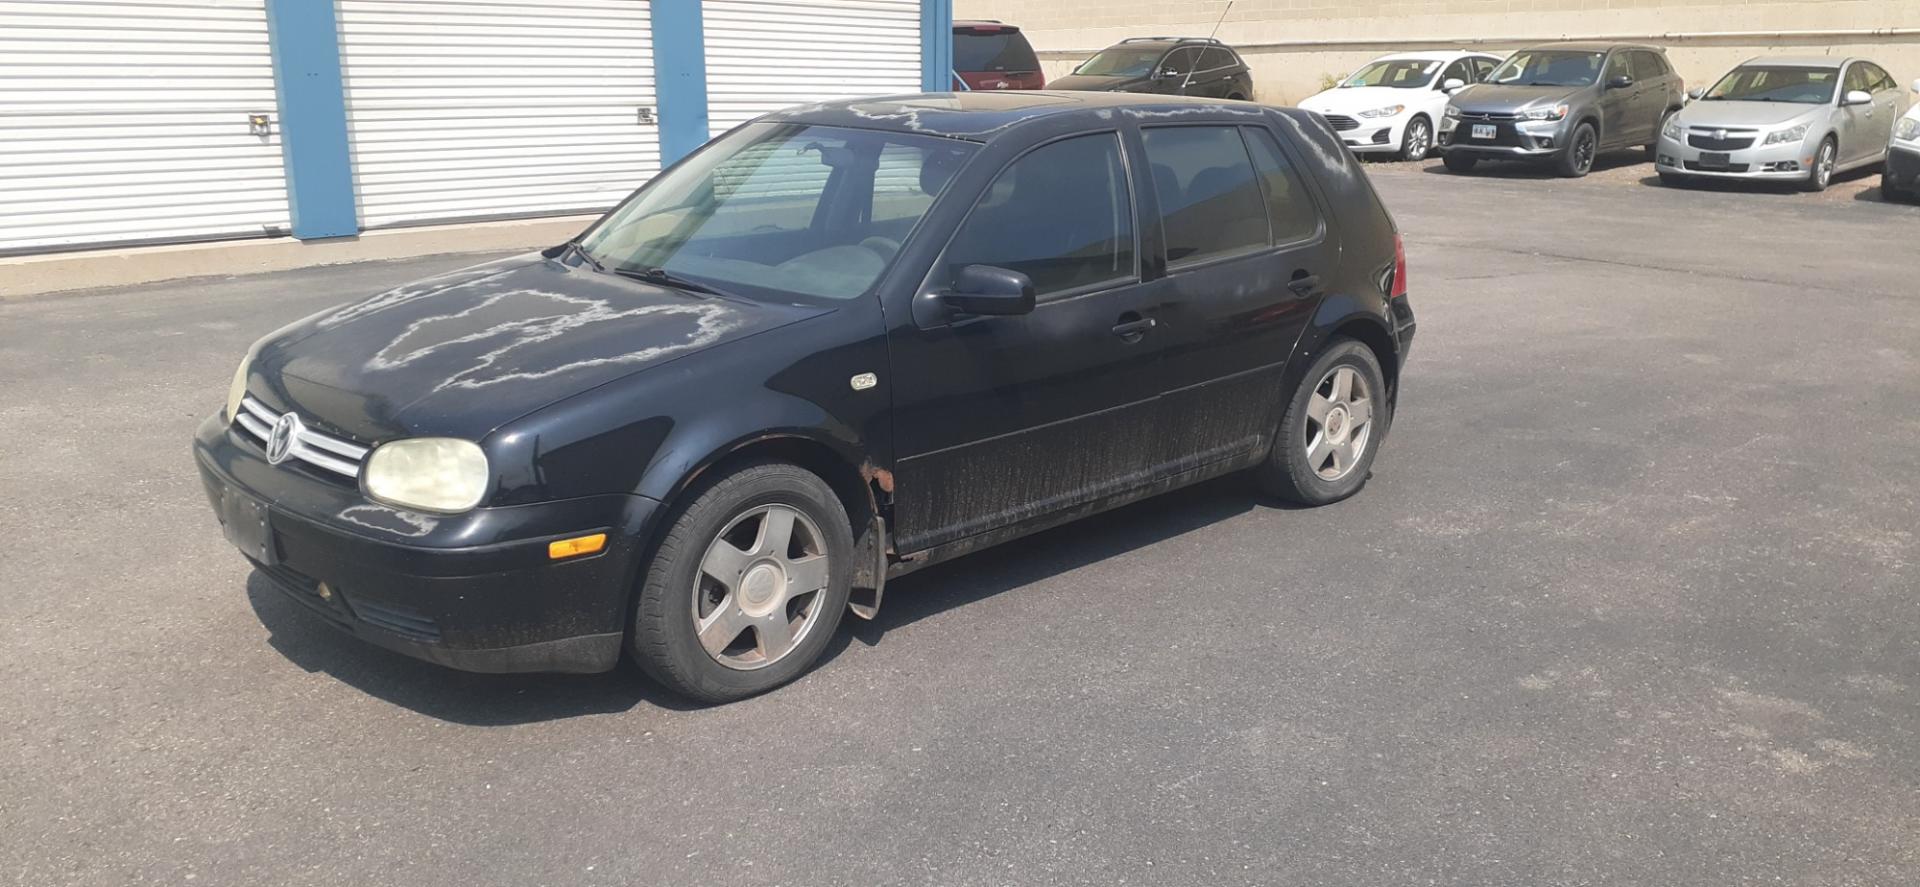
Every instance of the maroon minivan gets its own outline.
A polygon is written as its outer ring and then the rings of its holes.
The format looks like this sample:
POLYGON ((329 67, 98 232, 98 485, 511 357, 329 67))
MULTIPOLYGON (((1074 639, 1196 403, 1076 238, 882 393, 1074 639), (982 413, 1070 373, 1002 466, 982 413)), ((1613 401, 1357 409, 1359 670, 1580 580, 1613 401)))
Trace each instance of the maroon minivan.
POLYGON ((1046 81, 1035 52, 1018 27, 991 20, 957 21, 953 25, 955 90, 1044 89, 1046 81))

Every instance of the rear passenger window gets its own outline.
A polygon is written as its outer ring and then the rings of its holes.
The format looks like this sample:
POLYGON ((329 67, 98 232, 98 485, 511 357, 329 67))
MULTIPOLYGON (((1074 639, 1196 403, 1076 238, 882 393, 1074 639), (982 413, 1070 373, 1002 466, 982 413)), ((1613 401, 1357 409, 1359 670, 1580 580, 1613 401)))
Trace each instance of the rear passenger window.
POLYGON ((972 264, 996 266, 1027 274, 1038 298, 1135 275, 1132 206, 1117 135, 1105 133, 1071 138, 1045 145, 1019 158, 1000 173, 975 206, 950 245, 945 262, 945 281, 950 284, 960 268, 972 264))
POLYGON ((1637 80, 1649 80, 1663 77, 1669 72, 1662 58, 1656 53, 1645 51, 1634 52, 1635 76, 1637 80))
POLYGON ((1206 49, 1203 54, 1200 70, 1217 70, 1233 66, 1235 61, 1231 53, 1223 49, 1206 49))
POLYGON ((1278 245, 1310 238, 1319 232, 1320 222, 1316 207, 1300 179, 1270 132, 1263 129, 1249 128, 1245 131, 1262 188, 1271 225, 1273 242, 1278 245))
POLYGON ((1195 126, 1144 129, 1143 137, 1161 213, 1162 230, 1170 263, 1177 264, 1265 247, 1271 242, 1264 197, 1241 135, 1236 127, 1195 126))

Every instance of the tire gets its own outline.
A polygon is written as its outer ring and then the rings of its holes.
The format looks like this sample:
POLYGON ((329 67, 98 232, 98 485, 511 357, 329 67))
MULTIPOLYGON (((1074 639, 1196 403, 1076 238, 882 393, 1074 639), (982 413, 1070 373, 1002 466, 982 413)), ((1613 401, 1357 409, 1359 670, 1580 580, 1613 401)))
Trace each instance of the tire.
POLYGON ((1246 101, 1247 99, 1245 95, 1235 92, 1237 93, 1230 94, 1227 98, 1232 101, 1246 101))
POLYGON ((847 607, 854 553, 849 517, 839 499, 822 478, 794 465, 761 461, 694 487, 674 514, 642 578, 630 638, 631 655, 645 673, 677 694, 706 703, 729 702, 762 693, 792 681, 814 664, 828 646, 847 607), (741 567, 731 582, 722 582, 702 563, 709 561, 741 567), (778 552, 767 534, 788 527, 789 545, 778 552), (731 631, 733 643, 712 654, 701 638, 720 644, 731 631), (785 625, 785 641, 761 628, 785 625), (823 580, 824 586, 808 592, 803 586, 823 580), (733 551, 724 558, 715 546, 727 546, 733 551), (711 621, 704 634, 695 620, 711 621), (824 570, 814 559, 824 556, 824 570))
POLYGON ((1351 496, 1363 487, 1392 417, 1381 367, 1373 351, 1358 341, 1336 338, 1310 367, 1288 401, 1268 458, 1255 469, 1256 482, 1263 492, 1294 503, 1312 506, 1328 504, 1351 496), (1327 444, 1329 422, 1336 423, 1330 436, 1349 445, 1350 461, 1339 461, 1340 446, 1327 444), (1351 410, 1364 393, 1368 408, 1367 419, 1359 419, 1351 410), (1346 400, 1339 396, 1341 377, 1347 379, 1346 400), (1339 407, 1338 419, 1326 411, 1331 404, 1339 407))
POLYGON ((1460 153, 1455 151, 1449 151, 1443 154, 1443 163, 1448 170, 1455 173, 1471 173, 1475 168, 1478 161, 1477 157, 1460 153))
POLYGON ((1573 178, 1583 177, 1590 172, 1598 152, 1597 132, 1591 123, 1581 122, 1577 126, 1564 147, 1555 157, 1554 164, 1556 172, 1562 177, 1573 178))
POLYGON ((1837 163, 1837 142, 1831 135, 1822 141, 1806 177, 1799 185, 1801 191, 1809 193, 1817 193, 1825 191, 1831 181, 1832 174, 1837 163))
POLYGON ((1904 202, 1913 199, 1913 192, 1893 184, 1890 176, 1883 172, 1880 187, 1881 199, 1886 202, 1904 202))
POLYGON ((1407 125, 1403 133, 1402 141, 1398 154, 1398 159, 1410 162, 1417 162, 1425 159, 1431 151, 1434 139, 1432 127, 1427 118, 1422 115, 1416 115, 1407 125))

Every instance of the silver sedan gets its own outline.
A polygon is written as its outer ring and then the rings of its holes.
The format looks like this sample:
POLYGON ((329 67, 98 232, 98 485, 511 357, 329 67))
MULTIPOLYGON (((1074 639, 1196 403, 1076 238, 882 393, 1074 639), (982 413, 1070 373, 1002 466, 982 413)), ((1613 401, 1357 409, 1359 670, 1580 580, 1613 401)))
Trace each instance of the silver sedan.
POLYGON ((1824 190, 1836 173, 1884 161, 1894 122, 1907 110, 1907 95, 1883 68, 1865 59, 1805 58, 1755 58, 1735 68, 1664 122, 1656 151, 1658 172, 1663 181, 1673 185, 1695 177, 1791 181, 1810 191, 1824 190))

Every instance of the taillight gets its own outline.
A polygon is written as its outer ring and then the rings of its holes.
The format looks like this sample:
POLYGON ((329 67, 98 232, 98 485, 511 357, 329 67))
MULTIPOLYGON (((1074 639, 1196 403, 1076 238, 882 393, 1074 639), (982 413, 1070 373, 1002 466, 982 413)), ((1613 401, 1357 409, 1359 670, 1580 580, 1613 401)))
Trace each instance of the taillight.
POLYGON ((1407 264, 1403 241, 1400 235, 1396 232, 1394 239, 1394 266, 1391 285, 1388 295, 1390 299, 1404 297, 1408 294, 1407 275, 1407 264))

